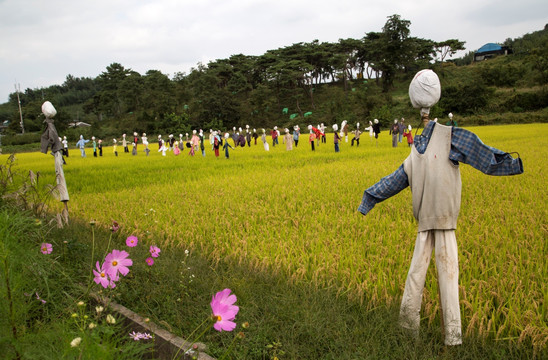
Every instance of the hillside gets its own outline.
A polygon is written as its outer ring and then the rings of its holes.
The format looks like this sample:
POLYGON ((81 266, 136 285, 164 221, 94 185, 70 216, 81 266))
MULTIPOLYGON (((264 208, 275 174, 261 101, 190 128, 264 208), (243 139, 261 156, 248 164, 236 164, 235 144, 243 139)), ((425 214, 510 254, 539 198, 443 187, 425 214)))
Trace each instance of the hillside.
MULTIPOLYGON (((442 85, 442 99, 431 111, 431 116, 443 119, 452 111, 460 125, 529 122, 546 122, 548 111, 548 32, 547 28, 516 39, 508 39, 504 45, 512 49, 512 54, 478 62, 469 62, 470 56, 450 62, 432 62, 438 44, 399 33, 397 44, 400 48, 427 49, 410 51, 399 63, 385 64, 372 49, 373 45, 383 46, 388 41, 384 32, 367 34, 362 40, 345 39, 334 44, 313 42, 296 44, 267 52, 260 56, 233 55, 228 59, 215 60, 206 65, 200 64, 188 74, 179 73, 172 78, 153 69, 143 75, 114 62, 95 78, 78 78, 68 75, 64 84, 41 89, 28 89, 20 95, 26 136, 9 136, 21 132, 16 93, 12 94, 9 102, 0 105, 0 120, 9 125, 3 129, 3 145, 22 144, 35 141, 42 127, 41 103, 48 99, 57 107, 56 125, 59 132, 74 140, 81 134, 105 138, 135 131, 153 134, 185 133, 198 128, 223 130, 249 125, 253 128, 291 127, 297 124, 304 128, 309 124, 324 123, 328 125, 346 120, 353 126, 356 122, 366 123, 377 117, 385 128, 395 118, 404 117, 412 122, 417 116, 408 99, 407 91, 410 80, 417 70, 430 66, 439 75, 442 85), (77 121, 87 122, 92 127, 71 129, 68 124, 77 121)), ((388 21, 402 21, 397 17, 388 21)))

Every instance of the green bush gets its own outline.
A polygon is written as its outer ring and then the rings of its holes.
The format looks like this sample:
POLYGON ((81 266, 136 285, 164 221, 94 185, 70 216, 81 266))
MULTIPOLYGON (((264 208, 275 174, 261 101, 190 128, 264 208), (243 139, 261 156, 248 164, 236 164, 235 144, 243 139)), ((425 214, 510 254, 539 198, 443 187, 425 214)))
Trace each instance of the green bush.
POLYGON ((481 77, 485 84, 490 86, 505 87, 510 87, 515 86, 516 82, 522 78, 526 71, 524 67, 519 64, 504 64, 506 65, 492 66, 482 66, 480 71, 481 77))
POLYGON ((39 143, 40 141, 41 133, 25 133, 27 134, 22 134, 10 135, 2 136, 2 146, 19 145, 23 145, 35 143, 39 143))
POLYGON ((450 85, 443 88, 439 106, 447 112, 451 112, 463 114, 471 114, 485 107, 488 103, 494 92, 494 90, 488 87, 480 80, 458 85, 450 85))
POLYGON ((503 105, 504 108, 510 111, 517 112, 521 112, 524 110, 538 110, 542 109, 546 107, 548 103, 548 92, 544 91, 539 92, 526 92, 516 93, 506 101, 503 105), (515 111, 515 109, 519 109, 522 111, 515 111))

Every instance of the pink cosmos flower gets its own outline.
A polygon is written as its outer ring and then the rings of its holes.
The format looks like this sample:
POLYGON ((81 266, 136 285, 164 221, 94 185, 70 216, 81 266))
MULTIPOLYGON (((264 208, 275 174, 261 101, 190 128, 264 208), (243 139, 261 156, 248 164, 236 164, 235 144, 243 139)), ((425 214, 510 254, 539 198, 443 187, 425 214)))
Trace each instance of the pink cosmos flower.
MULTIPOLYGON (((41 301, 44 304, 47 302, 43 299, 41 299, 38 293, 39 292, 35 292, 35 293, 37 300, 41 301)), ((31 294, 24 292, 23 294, 28 297, 32 296, 31 295, 31 294)))
POLYGON ((110 228, 112 232, 117 232, 119 228, 119 224, 115 221, 113 221, 111 228, 110 228))
POLYGON ((96 265, 97 271, 93 269, 93 272, 95 276, 94 281, 98 284, 102 285, 105 288, 109 287, 113 288, 117 285, 113 282, 118 280, 118 278, 115 279, 115 280, 108 275, 104 268, 104 264, 101 266, 99 262, 97 261, 96 265))
POLYGON ((149 257, 145 260, 148 265, 151 266, 154 264, 154 259, 151 257, 149 257))
POLYGON ((151 248, 150 249, 149 251, 151 254, 151 256, 155 258, 159 256, 159 253, 162 251, 157 246, 153 245, 149 247, 151 248))
POLYGON ((142 339, 146 340, 147 339, 151 339, 152 337, 151 335, 145 332, 146 333, 142 333, 133 331, 133 332, 128 335, 133 339, 133 340, 138 341, 142 339))
POLYGON ((230 294, 231 290, 227 288, 215 294, 212 299, 211 304, 212 313, 215 320, 214 328, 220 332, 225 331, 232 331, 236 327, 236 323, 232 321, 235 317, 239 310, 239 306, 233 305, 237 300, 236 296, 234 294, 230 294))
POLYGON ((52 244, 48 243, 42 243, 40 248, 42 253, 45 254, 50 254, 52 251, 52 244))
POLYGON ((134 247, 136 246, 138 242, 138 238, 137 237, 132 235, 133 236, 129 236, 126 240, 126 245, 129 247, 134 247))
POLYGON ((39 292, 35 292, 37 300, 41 301, 44 305, 46 302, 44 299, 40 298, 39 294, 37 293, 39 292))
POLYGON ((104 265, 105 272, 114 280, 112 281, 117 281, 118 277, 118 272, 125 276, 127 275, 129 271, 128 266, 132 266, 132 260, 128 258, 129 254, 125 251, 114 250, 106 256, 104 265))

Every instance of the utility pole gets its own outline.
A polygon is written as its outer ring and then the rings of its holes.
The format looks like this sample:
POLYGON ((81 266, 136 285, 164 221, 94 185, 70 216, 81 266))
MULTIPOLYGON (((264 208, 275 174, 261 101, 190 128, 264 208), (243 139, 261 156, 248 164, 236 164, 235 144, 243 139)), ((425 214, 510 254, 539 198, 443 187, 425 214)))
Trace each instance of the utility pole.
POLYGON ((24 130, 23 119, 22 115, 21 104, 19 95, 20 89, 20 84, 14 84, 14 85, 17 95, 18 104, 20 116, 20 125, 22 130, 22 134, 24 134, 24 130))

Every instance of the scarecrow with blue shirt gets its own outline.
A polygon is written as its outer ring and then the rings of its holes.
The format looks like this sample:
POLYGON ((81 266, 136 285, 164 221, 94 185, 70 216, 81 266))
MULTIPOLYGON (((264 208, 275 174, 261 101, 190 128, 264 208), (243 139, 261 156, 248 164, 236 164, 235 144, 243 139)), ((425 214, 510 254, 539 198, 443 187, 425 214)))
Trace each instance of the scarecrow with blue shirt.
POLYGON ((413 213, 418 223, 418 231, 414 252, 406 282, 400 310, 400 325, 404 328, 409 329, 414 336, 418 337, 422 296, 427 271, 433 249, 435 253, 440 295, 442 328, 444 332, 446 345, 458 345, 462 343, 462 337, 458 287, 458 253, 455 232, 461 199, 461 183, 459 163, 465 163, 488 175, 501 176, 519 174, 523 173, 523 165, 520 157, 514 158, 508 153, 486 145, 473 133, 461 128, 446 126, 429 120, 429 109, 438 102, 441 94, 441 87, 437 76, 432 70, 422 70, 416 74, 409 88, 410 99, 415 108, 421 108, 421 117, 424 124, 424 129, 421 135, 416 136, 409 156, 397 170, 366 190, 358 210, 365 216, 378 203, 390 198, 409 186, 412 193, 413 213))

